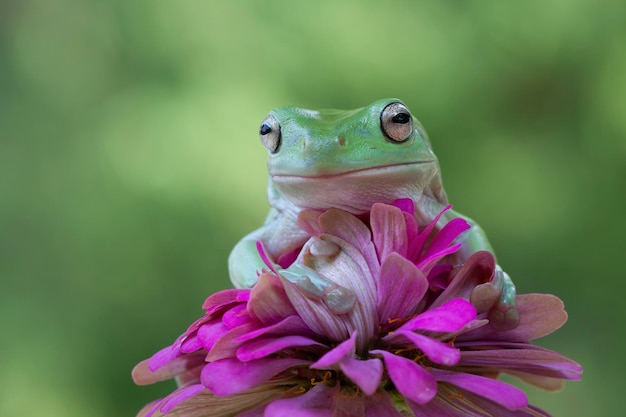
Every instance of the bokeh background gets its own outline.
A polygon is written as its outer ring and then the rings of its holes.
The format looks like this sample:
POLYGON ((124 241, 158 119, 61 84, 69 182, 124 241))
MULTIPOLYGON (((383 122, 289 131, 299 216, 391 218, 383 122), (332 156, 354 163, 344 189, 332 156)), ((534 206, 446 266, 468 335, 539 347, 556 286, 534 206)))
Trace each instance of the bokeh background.
POLYGON ((134 387, 129 374, 134 364, 173 341, 201 312, 200 305, 209 293, 229 286, 225 260, 236 240, 262 223, 268 207, 265 198, 265 151, 258 141, 258 125, 270 109, 286 104, 310 108, 357 108, 383 97, 400 97, 426 126, 442 166, 445 187, 456 209, 476 219, 487 231, 502 264, 516 281, 519 292, 550 292, 563 298, 571 318, 564 328, 539 343, 580 361, 586 369, 582 380, 553 395, 528 388, 531 401, 558 416, 617 416, 623 408, 625 286, 624 275, 626 176, 626 3, 618 1, 595 2, 578 0, 488 2, 468 1, 250 1, 2 0, 0 10, 0 416, 68 417, 133 416, 142 405, 172 390, 173 382, 147 387, 134 387))

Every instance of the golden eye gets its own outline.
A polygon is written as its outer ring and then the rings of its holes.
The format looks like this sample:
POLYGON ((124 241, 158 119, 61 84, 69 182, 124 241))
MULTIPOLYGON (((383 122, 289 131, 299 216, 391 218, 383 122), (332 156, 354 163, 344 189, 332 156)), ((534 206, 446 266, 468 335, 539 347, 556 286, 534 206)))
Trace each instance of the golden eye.
POLYGON ((275 116, 269 115, 262 123, 259 130, 259 136, 261 141, 266 148, 272 153, 277 152, 280 146, 281 140, 281 134, 280 125, 278 121, 275 116))
POLYGON ((381 129, 387 138, 394 142, 403 142, 410 138, 413 131, 413 119, 407 107, 403 103, 395 102, 386 106, 383 110, 380 117, 381 129))

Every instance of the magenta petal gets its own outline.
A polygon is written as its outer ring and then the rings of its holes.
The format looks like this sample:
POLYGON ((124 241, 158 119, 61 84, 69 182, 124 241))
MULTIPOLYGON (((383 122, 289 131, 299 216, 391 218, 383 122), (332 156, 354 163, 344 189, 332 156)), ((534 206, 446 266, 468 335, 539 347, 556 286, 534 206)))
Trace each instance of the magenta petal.
POLYGON ((407 338, 429 358, 432 362, 443 365, 451 366, 457 364, 461 357, 459 349, 449 344, 420 334, 407 331, 398 331, 392 334, 395 335, 401 335, 407 338))
POLYGON ((202 348, 203 347, 199 339, 197 334, 191 336, 184 340, 180 346, 180 349, 181 353, 191 353, 196 351, 202 348))
POLYGON ((154 372, 168 363, 180 356, 180 351, 178 347, 171 346, 167 346, 156 353, 148 360, 148 369, 152 372, 154 372))
POLYGON ((229 330, 221 321, 213 321, 202 326, 198 329, 197 333, 197 337, 198 341, 202 346, 205 350, 211 350, 215 344, 217 340, 224 336, 229 330))
POLYGON ((413 260, 417 262, 432 232, 440 218, 444 213, 453 206, 448 205, 433 219, 419 235, 417 238, 410 242, 408 252, 409 259, 413 260))
POLYGON ((472 374, 457 372, 445 371, 437 369, 432 369, 431 371, 437 381, 449 383, 463 389, 491 400, 505 407, 510 410, 516 410, 528 406, 528 401, 526 396, 523 391, 513 386, 498 380, 490 378, 472 374))
POLYGON ((398 199, 393 202, 393 206, 397 207, 398 208, 403 212, 412 215, 410 216, 414 216, 415 210, 415 206, 413 200, 409 198, 401 198, 403 199, 398 199))
POLYGON ((425 404, 437 395, 437 384, 435 379, 429 372, 419 365, 411 360, 398 356, 386 351, 380 350, 374 350, 370 352, 382 355, 388 374, 399 392, 405 397, 420 404, 425 404))
POLYGON ((261 336, 299 334, 312 334, 310 329, 302 320, 298 315, 292 315, 294 316, 289 316, 279 322, 269 326, 260 328, 249 332, 235 339, 236 342, 242 342, 251 340, 261 336))
POLYGON ((272 261, 269 255, 266 251, 262 241, 258 240, 256 243, 256 247, 260 257, 265 264, 270 270, 276 274, 278 274, 276 267, 272 261))
POLYGON ((248 299, 250 293, 250 289, 228 289, 217 292, 208 297, 203 304, 202 308, 207 311, 207 314, 214 314, 218 311, 235 303, 246 302, 248 299))
POLYGON ((379 312, 379 319, 380 323, 386 323, 389 319, 410 317, 426 292, 428 288, 428 282, 421 271, 411 262, 405 258, 395 253, 391 253, 383 262, 380 273, 378 293, 377 308, 379 312))
POLYGON ((470 225, 463 219, 458 217, 449 221, 434 237, 424 255, 424 258, 428 258, 436 253, 445 249, 463 232, 469 229, 470 225))
POLYGON ((424 330, 438 332, 456 332, 460 330, 476 317, 476 309, 465 299, 453 299, 438 307, 420 314, 403 325, 398 330, 412 331, 415 330, 424 330))
POLYGON ((425 275, 429 275, 432 269, 446 256, 454 253, 461 248, 462 244, 455 244, 444 249, 420 261, 417 266, 425 275))
POLYGON ((343 359, 339 364, 340 369, 367 395, 373 395, 378 389, 383 373, 383 363, 377 358, 365 360, 360 360, 347 357, 343 359))
POLYGON ((334 387, 329 387, 324 384, 318 384, 302 395, 296 397, 277 400, 269 404, 265 411, 265 416, 280 417, 333 417, 333 405, 335 396, 339 394, 340 385, 338 384, 334 387))
POLYGON ((322 347, 322 344, 310 338, 296 335, 297 336, 288 336, 277 338, 267 338, 255 340, 244 344, 237 349, 237 358, 242 361, 246 362, 252 360, 262 358, 285 349, 294 347, 318 345, 322 347))
POLYGON ((355 346, 357 333, 356 331, 352 333, 350 338, 344 341, 326 353, 317 361, 310 366, 312 369, 320 369, 335 368, 342 359, 353 356, 355 353, 355 346))
POLYGON ((251 318, 247 310, 247 304, 241 304, 235 306, 229 310, 225 312, 222 317, 222 321, 224 325, 231 329, 237 327, 241 326, 250 322, 251 318))
POLYGON ((294 358, 274 359, 260 359, 247 362, 242 362, 234 358, 228 358, 209 363, 202 369, 201 378, 202 384, 218 396, 232 395, 240 393, 255 386, 288 369, 310 363, 309 361, 294 358))
POLYGON ((175 393, 176 395, 171 394, 160 408, 159 411, 164 414, 168 413, 178 405, 183 402, 197 395, 205 389, 204 385, 199 384, 191 385, 179 388, 175 393))

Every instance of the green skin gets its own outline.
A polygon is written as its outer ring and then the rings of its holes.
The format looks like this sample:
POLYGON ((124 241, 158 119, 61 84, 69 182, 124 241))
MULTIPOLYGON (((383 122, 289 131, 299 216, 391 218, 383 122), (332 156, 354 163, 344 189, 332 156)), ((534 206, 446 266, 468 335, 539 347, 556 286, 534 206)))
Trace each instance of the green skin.
MULTIPOLYGON (((391 140, 384 130, 381 114, 390 103, 402 103, 395 99, 384 99, 360 109, 348 111, 334 110, 313 111, 292 107, 280 107, 269 114, 276 123, 273 130, 280 133, 277 149, 269 145, 268 172, 269 176, 268 197, 271 209, 263 226, 245 237, 235 246, 229 259, 229 269, 232 282, 238 288, 252 287, 258 279, 257 272, 266 267, 257 252, 256 243, 259 239, 272 259, 301 247, 310 238, 296 223, 298 215, 303 209, 323 209, 338 208, 357 215, 366 212, 377 202, 389 203, 402 198, 413 198, 415 205, 415 214, 421 227, 433 219, 448 203, 442 183, 439 164, 423 128, 413 115, 407 131, 408 138, 402 141, 391 140)), ((340 287, 311 269, 298 265, 280 271, 283 276, 296 283, 312 297, 322 299, 330 308, 339 313, 349 311, 354 303, 354 296, 349 290, 340 287)), ((518 319, 515 307, 515 287, 507 275, 499 267, 490 285, 498 295, 490 312, 493 323, 500 328, 510 328, 517 325, 518 319)), ((480 250, 493 251, 483 230, 472 220, 452 210, 448 210, 440 220, 439 228, 452 218, 463 217, 472 227, 461 236, 462 249, 455 256, 454 262, 462 263, 473 253, 480 250)))

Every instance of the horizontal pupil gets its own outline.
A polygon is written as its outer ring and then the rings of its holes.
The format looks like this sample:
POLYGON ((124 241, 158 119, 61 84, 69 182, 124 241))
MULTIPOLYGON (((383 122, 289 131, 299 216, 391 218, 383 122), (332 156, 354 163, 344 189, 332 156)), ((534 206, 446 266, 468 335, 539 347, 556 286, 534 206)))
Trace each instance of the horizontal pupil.
POLYGON ((410 115, 406 113, 399 113, 392 117, 392 121, 395 123, 405 124, 409 122, 410 119, 410 115))
POLYGON ((260 133, 261 135, 265 135, 271 132, 272 130, 270 126, 266 124, 262 124, 260 128, 260 133))

